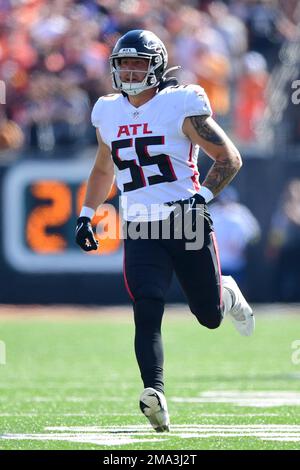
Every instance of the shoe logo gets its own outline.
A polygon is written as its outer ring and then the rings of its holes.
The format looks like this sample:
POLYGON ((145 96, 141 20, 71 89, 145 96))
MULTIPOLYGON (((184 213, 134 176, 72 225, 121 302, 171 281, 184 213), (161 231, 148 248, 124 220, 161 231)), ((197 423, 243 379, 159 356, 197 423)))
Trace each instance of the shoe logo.
POLYGON ((150 407, 144 403, 145 402, 140 401, 140 408, 143 414, 144 413, 145 415, 145 411, 148 407, 149 410, 150 407))

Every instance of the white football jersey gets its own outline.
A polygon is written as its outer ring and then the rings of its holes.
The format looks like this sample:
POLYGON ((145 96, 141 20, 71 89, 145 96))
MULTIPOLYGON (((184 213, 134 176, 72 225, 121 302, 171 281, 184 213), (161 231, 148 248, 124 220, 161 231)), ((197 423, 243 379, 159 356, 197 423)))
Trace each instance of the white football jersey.
POLYGON ((184 119, 189 116, 212 114, 210 104, 204 89, 197 85, 188 86, 168 87, 159 92, 150 100, 143 105, 137 108, 130 104, 129 100, 121 94, 114 94, 100 97, 94 106, 92 113, 92 124, 98 129, 105 144, 110 147, 115 167, 117 185, 121 192, 121 203, 124 219, 142 221, 163 219, 167 217, 172 209, 163 203, 188 198, 200 190, 197 162, 199 146, 193 144, 182 132, 182 127, 184 119))

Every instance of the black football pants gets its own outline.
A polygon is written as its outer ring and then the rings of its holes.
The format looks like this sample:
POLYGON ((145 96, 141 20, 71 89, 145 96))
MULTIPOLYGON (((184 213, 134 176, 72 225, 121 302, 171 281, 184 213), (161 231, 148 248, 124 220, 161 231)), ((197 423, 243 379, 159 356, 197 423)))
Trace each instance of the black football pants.
MULTIPOLYGON (((192 250, 186 250, 186 240, 184 236, 180 239, 138 239, 124 238, 124 278, 127 289, 133 303, 135 327, 135 351, 143 382, 145 387, 152 387, 164 393, 163 370, 163 350, 161 334, 161 326, 164 309, 166 293, 170 284, 173 272, 175 272, 187 299, 191 311, 202 325, 211 329, 218 328, 223 318, 223 314, 221 294, 221 275, 216 242, 210 218, 204 220, 204 241, 202 249, 192 250)), ((127 222, 126 229, 132 224, 138 224, 135 222, 127 222)), ((144 223, 150 228, 151 223, 144 223)))

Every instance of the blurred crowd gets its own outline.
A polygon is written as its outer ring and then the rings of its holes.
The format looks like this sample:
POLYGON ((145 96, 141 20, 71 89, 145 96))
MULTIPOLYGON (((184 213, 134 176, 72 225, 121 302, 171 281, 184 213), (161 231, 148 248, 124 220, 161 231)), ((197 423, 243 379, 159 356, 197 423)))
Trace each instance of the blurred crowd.
POLYGON ((300 291, 299 287, 300 277, 300 177, 294 177, 287 182, 282 192, 272 218, 267 248, 267 258, 273 269, 273 300, 283 302, 300 302, 300 291))
POLYGON ((219 123, 239 141, 250 142, 255 138, 255 127, 266 105, 265 90, 269 75, 277 61, 279 49, 286 40, 293 40, 298 34, 296 16, 297 0, 231 0, 226 1, 168 0, 0 0, 0 79, 6 84, 6 105, 0 105, 0 149, 29 147, 41 151, 50 152, 60 146, 77 146, 95 143, 95 136, 90 124, 90 109, 99 96, 112 91, 108 59, 111 50, 119 36, 131 29, 141 28, 153 31, 165 42, 169 53, 169 66, 178 65, 182 67, 178 75, 180 83, 198 83, 206 89, 212 104, 215 116, 219 123))
POLYGON ((244 293, 248 292, 248 277, 247 267, 249 260, 249 246, 257 244, 260 240, 261 234, 260 224, 254 215, 245 204, 240 202, 239 193, 236 188, 230 185, 226 187, 210 205, 209 210, 212 217, 215 232, 217 239, 218 247, 223 275, 232 275, 239 285, 244 293))

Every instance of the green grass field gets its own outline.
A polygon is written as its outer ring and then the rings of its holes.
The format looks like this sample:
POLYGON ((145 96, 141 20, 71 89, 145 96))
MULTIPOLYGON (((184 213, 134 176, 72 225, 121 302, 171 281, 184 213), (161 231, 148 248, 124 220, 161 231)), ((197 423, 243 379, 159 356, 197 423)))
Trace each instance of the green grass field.
POLYGON ((163 329, 165 349, 165 382, 172 427, 170 433, 156 434, 138 409, 138 398, 142 389, 133 349, 133 326, 129 308, 94 309, 100 315, 88 314, 89 309, 77 309, 78 314, 69 316, 70 308, 36 308, 19 309, 19 315, 0 314, 0 340, 6 344, 6 365, 0 365, 0 449, 145 449, 149 450, 164 449, 188 450, 211 449, 300 449, 300 364, 292 363, 292 343, 300 338, 300 308, 277 308, 268 308, 271 313, 265 314, 263 307, 257 308, 257 327, 255 335, 250 338, 240 337, 228 319, 218 330, 210 331, 200 326, 186 308, 169 306, 165 315, 163 329), (34 316, 25 315, 30 310, 38 315, 34 316))

